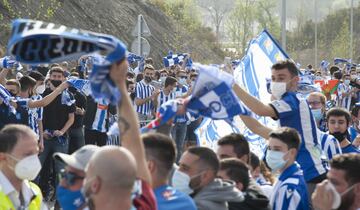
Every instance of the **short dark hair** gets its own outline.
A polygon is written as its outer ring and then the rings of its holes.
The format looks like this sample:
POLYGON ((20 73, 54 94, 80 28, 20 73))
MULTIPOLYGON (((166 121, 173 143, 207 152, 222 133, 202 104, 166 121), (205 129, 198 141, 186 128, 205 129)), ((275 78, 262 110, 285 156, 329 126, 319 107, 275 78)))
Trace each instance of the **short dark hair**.
POLYGON ((357 117, 360 109, 360 105, 355 105, 351 110, 351 115, 354 115, 352 116, 357 117))
POLYGON ((252 168, 253 169, 258 168, 256 167, 260 167, 260 161, 259 157, 255 154, 256 153, 250 152, 250 165, 252 168))
POLYGON ((330 167, 336 169, 345 171, 345 180, 350 184, 354 184, 360 182, 360 154, 352 153, 348 153, 346 154, 336 155, 330 162, 330 167))
POLYGON ((294 148, 297 150, 299 150, 300 144, 301 143, 300 136, 296 129, 288 127, 281 127, 277 129, 270 132, 269 137, 278 139, 279 140, 287 145, 288 149, 294 148))
POLYGON ((327 111, 326 115, 326 119, 327 123, 328 121, 331 116, 335 116, 339 117, 344 116, 347 122, 348 127, 351 121, 351 116, 349 111, 343 108, 338 107, 334 107, 327 111))
POLYGON ((342 79, 342 75, 343 75, 341 71, 339 69, 338 71, 336 71, 333 73, 333 77, 336 79, 341 80, 342 79))
POLYGON ((151 58, 146 58, 145 60, 145 64, 149 64, 153 65, 153 59, 151 58))
POLYGON ((277 70, 288 69, 288 70, 292 76, 298 76, 298 69, 295 63, 292 61, 288 59, 282 61, 280 61, 272 65, 271 69, 273 70, 277 70))
POLYGON ((52 66, 49 72, 49 76, 50 75, 55 72, 60 73, 65 77, 65 72, 62 67, 58 66, 54 66, 53 68, 52 66))
POLYGON ((29 76, 36 80, 37 81, 44 81, 45 79, 45 77, 39 72, 35 71, 31 71, 28 76, 29 76))
POLYGON ((242 161, 236 158, 228 158, 220 161, 220 170, 224 170, 229 178, 237 183, 239 182, 243 184, 243 188, 242 191, 244 191, 248 188, 250 180, 249 171, 249 169, 247 165, 242 161))
POLYGON ((250 160, 250 149, 249 144, 245 137, 241 134, 232 133, 232 134, 227 135, 219 139, 217 143, 219 147, 220 146, 229 145, 233 146, 233 149, 237 156, 237 158, 240 158, 245 155, 249 155, 248 156, 250 160))
POLYGON ((127 72, 127 75, 125 76, 133 78, 135 77, 135 74, 132 72, 127 72))
POLYGON ((167 177, 172 169, 174 162, 175 162, 176 152, 175 146, 173 140, 169 137, 163 134, 159 133, 148 133, 150 134, 146 134, 142 135, 142 139, 144 144, 145 149, 146 157, 149 160, 154 160, 156 163, 160 173, 157 175, 167 177))
POLYGON ((271 69, 276 70, 288 69, 288 70, 292 76, 297 76, 299 75, 299 71, 295 63, 292 61, 288 59, 282 61, 280 61, 276 63, 273 65, 272 65, 271 69))
POLYGON ((198 73, 195 72, 191 72, 189 78, 192 79, 194 77, 198 77, 198 73))
POLYGON ((164 86, 167 87, 170 85, 174 85, 177 81, 177 79, 173 77, 169 76, 167 77, 166 77, 164 86))
POLYGON ((136 79, 134 80, 137 82, 141 82, 139 81, 143 80, 144 76, 143 73, 140 73, 136 75, 136 79))
POLYGON ((130 84, 135 84, 135 82, 131 80, 126 79, 126 88, 128 88, 130 84))
POLYGON ((329 70, 331 77, 335 72, 340 70, 338 66, 334 65, 330 67, 329 70))
POLYGON ((33 135, 35 136, 34 132, 27 126, 19 124, 8 124, 0 130, 0 152, 4 153, 8 153, 12 152, 18 141, 18 140, 24 136, 28 136, 33 135))
POLYGON ((199 159, 201 162, 201 164, 211 168, 215 173, 215 174, 218 172, 220 163, 219 164, 219 160, 217 157, 216 153, 212 150, 206 147, 191 147, 186 151, 188 152, 195 155, 199 157, 199 159))
POLYGON ((34 88, 34 87, 36 84, 36 80, 33 78, 29 76, 24 76, 19 79, 20 87, 21 87, 20 90, 22 91, 26 91, 26 90, 34 88))

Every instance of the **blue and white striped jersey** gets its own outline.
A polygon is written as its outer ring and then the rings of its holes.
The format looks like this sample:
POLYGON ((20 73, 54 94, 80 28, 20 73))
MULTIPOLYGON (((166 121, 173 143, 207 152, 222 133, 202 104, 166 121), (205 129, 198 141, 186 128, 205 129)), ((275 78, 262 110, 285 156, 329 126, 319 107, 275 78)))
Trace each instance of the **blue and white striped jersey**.
POLYGON ((175 93, 173 92, 171 92, 167 95, 165 94, 163 90, 162 89, 159 95, 158 94, 157 103, 157 109, 159 109, 162 104, 170 100, 176 99, 175 98, 175 93))
MULTIPOLYGON (((136 82, 135 94, 135 98, 144 99, 150 97, 155 89, 151 84, 148 84, 143 80, 137 83, 136 82)), ((152 101, 149 101, 139 106, 135 105, 136 112, 142 114, 147 115, 151 115, 151 110, 152 112, 153 105, 152 101)))
POLYGON ((273 194, 270 200, 270 204, 273 210, 306 210, 311 209, 308 195, 307 188, 302 172, 296 162, 282 172, 277 182, 274 187, 273 194))
POLYGON ((348 145, 342 148, 342 152, 343 154, 348 153, 360 153, 360 150, 353 145, 351 144, 348 145))
POLYGON ((330 161, 334 156, 338 154, 342 154, 342 151, 339 143, 337 139, 333 136, 329 134, 319 131, 320 133, 320 138, 321 146, 323 153, 328 161, 330 161))
MULTIPOLYGON (((181 86, 183 87, 177 86, 175 92, 175 96, 176 98, 180 98, 184 96, 185 96, 188 91, 188 87, 185 85, 181 86)), ((186 115, 186 114, 182 115, 177 115, 174 120, 174 123, 183 123, 188 121, 189 120, 186 115)))
MULTIPOLYGON (((40 134, 39 129, 38 121, 41 121, 43 117, 43 107, 38 107, 40 108, 29 108, 29 125, 35 133, 39 135, 40 134)), ((31 100, 35 101, 37 100, 41 100, 42 98, 42 96, 40 95, 36 95, 31 97, 31 100)))
POLYGON ((346 96, 342 95, 345 93, 349 93, 351 89, 351 87, 346 85, 343 83, 339 83, 337 90, 337 102, 339 107, 342 107, 348 110, 350 110, 351 101, 352 99, 351 95, 346 96))
POLYGON ((106 125, 108 117, 108 106, 109 104, 105 101, 107 100, 101 99, 103 100, 99 100, 96 104, 97 107, 96 112, 93 123, 92 124, 92 130, 96 130, 100 132, 107 132, 107 128, 106 125))
POLYGON ((308 104, 305 98, 302 97, 294 92, 286 92, 280 100, 272 101, 270 105, 273 107, 277 114, 281 126, 284 127, 284 126, 289 127, 296 129, 299 133, 301 137, 301 143, 299 151, 297 157, 296 161, 300 164, 301 168, 304 172, 304 176, 306 181, 310 181, 310 180, 319 176, 327 172, 326 165, 321 159, 322 152, 321 149, 320 142, 318 139, 316 123, 308 104))

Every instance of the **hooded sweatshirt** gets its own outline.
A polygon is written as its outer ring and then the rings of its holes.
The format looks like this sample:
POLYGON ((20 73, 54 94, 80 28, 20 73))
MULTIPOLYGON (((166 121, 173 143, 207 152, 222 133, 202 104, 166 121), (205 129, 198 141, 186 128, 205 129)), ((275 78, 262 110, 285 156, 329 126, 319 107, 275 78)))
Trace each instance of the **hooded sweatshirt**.
POLYGON ((198 192, 192 195, 198 210, 228 210, 228 202, 240 202, 244 200, 243 193, 236 188, 234 182, 228 181, 224 181, 220 179, 215 179, 210 183, 204 187, 198 192))
POLYGON ((250 181, 249 185, 245 191, 244 194, 244 201, 240 202, 229 202, 229 210, 270 210, 269 200, 266 196, 262 191, 260 187, 258 186, 257 185, 253 179, 250 179, 250 181))

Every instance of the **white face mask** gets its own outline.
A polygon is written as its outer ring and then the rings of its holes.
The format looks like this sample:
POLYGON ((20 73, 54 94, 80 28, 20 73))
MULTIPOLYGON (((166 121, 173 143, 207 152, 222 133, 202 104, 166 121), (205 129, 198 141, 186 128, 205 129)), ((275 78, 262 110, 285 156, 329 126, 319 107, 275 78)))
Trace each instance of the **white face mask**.
POLYGON ((186 194, 190 194, 194 191, 189 186, 191 178, 186 174, 182 172, 177 169, 176 169, 173 175, 172 180, 172 186, 176 189, 186 194))
POLYGON ((286 91, 286 83, 284 82, 271 82, 271 91, 273 96, 277 99, 281 99, 281 97, 286 91))
POLYGON ((286 165, 287 161, 283 159, 286 154, 286 153, 278 151, 268 150, 266 156, 266 161, 268 165, 272 170, 274 172, 275 172, 281 169, 286 165))
POLYGON ((335 188, 333 184, 329 181, 328 180, 327 186, 326 186, 328 190, 332 191, 333 195, 332 209, 338 209, 340 207, 341 203, 341 197, 347 193, 351 190, 357 185, 355 184, 353 185, 340 194, 335 188))
POLYGON ((43 85, 39 85, 36 89, 37 90, 35 90, 37 94, 43 94, 43 93, 45 90, 46 89, 45 84, 41 84, 43 85))
POLYGON ((19 179, 24 180, 34 180, 40 171, 41 169, 41 163, 37 154, 35 154, 26 157, 20 160, 11 155, 8 155, 13 159, 17 161, 17 162, 14 169, 15 174, 19 179))
POLYGON ((347 85, 351 84, 350 83, 350 80, 344 80, 344 84, 347 85))
POLYGON ((161 83, 165 83, 166 77, 160 77, 160 81, 161 83))
POLYGON ((180 77, 179 82, 181 85, 185 85, 186 83, 186 79, 185 78, 181 78, 180 77))

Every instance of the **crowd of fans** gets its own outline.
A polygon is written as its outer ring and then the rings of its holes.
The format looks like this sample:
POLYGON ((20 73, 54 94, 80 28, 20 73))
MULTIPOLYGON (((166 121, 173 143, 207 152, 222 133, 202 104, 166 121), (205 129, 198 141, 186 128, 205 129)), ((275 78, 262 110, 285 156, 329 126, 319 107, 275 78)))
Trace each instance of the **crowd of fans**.
POLYGON ((11 102, 16 111, 9 110, 4 101, 0 99, 0 209, 46 209, 55 202, 54 208, 67 210, 78 209, 125 209, 163 210, 196 209, 202 210, 279 209, 360 209, 360 114, 360 90, 360 70, 333 65, 329 71, 316 71, 310 66, 300 72, 294 63, 288 60, 275 63, 271 69, 271 86, 272 100, 270 104, 266 104, 249 94, 236 83, 233 89, 239 99, 254 113, 260 116, 270 117, 279 122, 279 128, 270 128, 250 116, 240 115, 241 120, 251 131, 267 140, 267 147, 263 156, 253 153, 245 136, 233 133, 217 139, 217 151, 199 146, 194 132, 204 118, 185 113, 177 116, 170 122, 157 128, 155 132, 140 135, 140 128, 154 119, 161 105, 170 100, 189 97, 198 75, 197 70, 185 66, 185 62, 162 69, 155 69, 153 59, 147 58, 143 66, 129 66, 126 60, 112 65, 109 76, 123 96, 117 106, 113 106, 105 100, 96 100, 68 84, 67 79, 87 79, 87 71, 71 63, 65 62, 48 66, 41 66, 16 74, 13 69, 3 68, 0 73, 1 88, 6 89, 12 96, 11 102), (311 75, 318 80, 338 80, 337 89, 334 93, 313 92, 305 96, 296 93, 301 74, 311 75), (114 122, 118 122, 119 136, 108 135, 109 128, 114 122))

